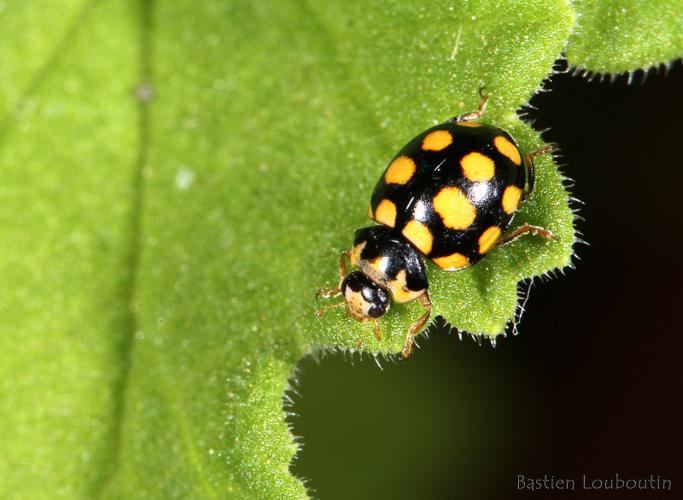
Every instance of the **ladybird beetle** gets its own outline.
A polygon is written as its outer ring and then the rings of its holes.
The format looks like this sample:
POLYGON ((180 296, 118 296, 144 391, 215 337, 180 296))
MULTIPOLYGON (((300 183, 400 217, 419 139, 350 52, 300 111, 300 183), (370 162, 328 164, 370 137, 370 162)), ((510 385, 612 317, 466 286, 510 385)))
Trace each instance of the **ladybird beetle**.
POLYGON ((523 155, 510 135, 502 129, 479 122, 489 97, 480 92, 482 98, 477 111, 463 114, 423 132, 407 143, 391 161, 375 187, 368 212, 369 218, 380 224, 357 230, 351 250, 342 253, 339 266, 339 287, 319 290, 319 294, 326 298, 343 295, 343 302, 325 306, 317 311, 319 317, 329 308, 345 305, 349 315, 360 322, 371 321, 376 340, 382 340, 377 319, 388 311, 391 299, 398 304, 419 300, 426 312, 409 327, 402 354, 405 359, 411 355, 414 337, 428 322, 431 312, 426 270, 421 255, 445 271, 457 271, 476 263, 493 249, 527 234, 535 234, 547 239, 557 239, 550 231, 526 223, 506 233, 520 204, 532 194, 534 186, 534 157, 550 152, 553 148, 547 147, 523 155), (346 259, 358 270, 348 273, 346 259))

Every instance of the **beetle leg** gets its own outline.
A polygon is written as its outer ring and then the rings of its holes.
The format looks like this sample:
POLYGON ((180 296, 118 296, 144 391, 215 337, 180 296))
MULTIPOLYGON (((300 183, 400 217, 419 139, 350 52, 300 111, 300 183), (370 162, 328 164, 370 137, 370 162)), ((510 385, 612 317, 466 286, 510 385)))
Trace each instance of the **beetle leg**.
POLYGON ((327 304, 316 310, 315 315, 318 317, 322 317, 328 310, 339 307, 345 305, 345 302, 341 302, 339 303, 327 304))
POLYGON ((348 273, 346 263, 346 258, 349 258, 350 254, 351 253, 347 250, 348 251, 343 251, 340 255, 339 267, 338 269, 340 281, 340 285, 341 287, 341 283, 348 273))
POLYGON ((528 179, 528 189, 524 192, 523 200, 528 199, 532 194, 534 190, 535 182, 535 171, 534 158, 550 153, 554 150, 553 146, 548 146, 532 151, 524 155, 525 163, 527 167, 528 179))
POLYGON ((338 271, 339 277, 339 286, 332 288, 324 288, 317 290, 316 295, 325 299, 335 297, 341 294, 341 284, 348 273, 347 270, 346 260, 349 256, 350 251, 343 251, 340 256, 338 271))
POLYGON ((378 321, 374 318, 370 318, 370 320, 372 324, 373 329, 373 333, 377 341, 381 341, 382 339, 380 327, 378 321))
POLYGON ((453 121, 457 122, 461 121, 465 122, 474 121, 480 119, 484 112, 490 95, 484 94, 484 87, 480 87, 479 91, 480 97, 480 102, 477 110, 472 112, 461 114, 453 118, 449 121, 453 121))
POLYGON ((559 241, 559 238, 550 231, 546 229, 525 223, 520 226, 505 234, 502 239, 497 242, 496 246, 500 246, 508 244, 514 241, 524 235, 531 234, 537 235, 547 240, 559 241))
POLYGON ((425 309, 425 313, 411 325, 407 334, 402 354, 404 360, 408 358, 412 353, 413 346, 414 342, 413 339, 422 329, 428 321, 431 314, 432 305, 427 291, 418 298, 425 309))
POLYGON ((316 295, 325 299, 327 299, 335 297, 340 295, 341 291, 340 287, 336 287, 332 288, 324 288, 317 290, 316 295))
MULTIPOLYGON (((379 325, 377 319, 373 318, 369 318, 369 321, 372 323, 373 333, 377 341, 381 341, 381 333, 379 325)), ((356 346, 356 350, 360 350, 364 344, 364 336, 361 332, 361 338, 356 346)))

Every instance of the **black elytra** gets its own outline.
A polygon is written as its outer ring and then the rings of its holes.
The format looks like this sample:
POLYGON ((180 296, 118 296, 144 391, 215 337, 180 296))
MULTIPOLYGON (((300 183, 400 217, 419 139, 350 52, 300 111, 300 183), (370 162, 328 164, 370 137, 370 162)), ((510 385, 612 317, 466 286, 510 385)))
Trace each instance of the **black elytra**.
POLYGON ((342 253, 339 270, 341 286, 321 291, 327 297, 343 294, 348 313, 359 321, 372 321, 378 341, 380 337, 375 318, 388 310, 388 299, 376 290, 389 291, 394 302, 403 303, 419 299, 426 312, 412 324, 406 336, 403 355, 406 359, 412 352, 413 338, 426 324, 432 311, 423 256, 444 270, 456 271, 477 263, 492 249, 525 234, 535 234, 554 240, 553 234, 544 229, 526 224, 506 233, 521 202, 531 194, 534 181, 533 157, 550 152, 548 148, 523 155, 510 135, 502 129, 478 122, 488 98, 483 96, 478 111, 460 116, 422 132, 404 146, 386 168, 373 191, 368 216, 379 225, 356 230, 352 249, 342 253), (357 270, 347 275, 346 257, 357 270))
POLYGON ((490 229, 499 237, 508 227, 523 195, 526 179, 526 170, 517 146, 508 133, 496 127, 457 121, 440 124, 418 135, 401 150, 379 179, 371 198, 371 215, 375 221, 397 229, 424 255, 444 269, 460 269, 478 261, 491 249, 497 238, 479 243, 485 231, 490 229), (390 175, 397 161, 408 164, 403 169, 416 169, 405 182, 386 182, 398 178, 390 175), (391 203, 395 209, 395 220, 388 220, 380 207, 380 203, 391 203), (441 142, 434 141, 433 148, 437 148, 451 140, 450 144, 438 150, 423 148, 431 133, 433 138, 441 136, 441 142), (428 231, 412 232, 405 227, 413 221, 422 224, 428 231), (466 258, 452 257, 450 261, 457 261, 455 266, 448 265, 449 261, 440 259, 456 253, 466 258), (506 207, 502 202, 507 189, 506 207))

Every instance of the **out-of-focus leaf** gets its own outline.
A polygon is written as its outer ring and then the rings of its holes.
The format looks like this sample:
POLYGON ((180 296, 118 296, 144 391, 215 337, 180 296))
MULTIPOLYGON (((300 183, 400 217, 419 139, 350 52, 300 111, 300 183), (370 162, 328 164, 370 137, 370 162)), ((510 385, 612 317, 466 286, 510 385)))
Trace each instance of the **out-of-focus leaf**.
POLYGON ((0 498, 93 498, 113 471, 117 450, 116 443, 122 408, 120 394, 127 365, 127 344, 134 327, 129 305, 133 288, 135 242, 137 156, 139 147, 138 117, 133 90, 137 82, 138 13, 131 2, 108 1, 95 4, 68 1, 60 2, 0 2, 0 31, 4 34, 0 50, 0 250, 0 326, 0 498))
POLYGON ((573 5, 577 12, 577 25, 570 38, 567 50, 567 56, 571 65, 594 73, 622 73, 664 64, 683 55, 683 3, 679 0, 574 0, 573 5))

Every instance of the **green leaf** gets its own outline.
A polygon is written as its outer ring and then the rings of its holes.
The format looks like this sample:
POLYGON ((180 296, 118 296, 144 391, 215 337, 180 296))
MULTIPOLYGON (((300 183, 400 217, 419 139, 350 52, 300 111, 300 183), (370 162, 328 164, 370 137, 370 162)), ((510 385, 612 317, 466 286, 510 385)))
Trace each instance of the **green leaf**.
MULTIPOLYGON (((385 340, 379 345, 364 327, 338 312, 316 320, 314 290, 334 283, 338 253, 349 246, 354 229, 363 225, 370 192, 382 168, 402 144, 428 126, 476 107, 480 85, 492 96, 484 119, 509 130, 525 151, 541 146, 539 136, 514 113, 538 88, 565 44, 574 19, 567 1, 492 2, 388 1, 379 5, 361 1, 223 2, 105 0, 100 2, 12 2, 0 14, 0 23, 11 42, 2 47, 3 122, 0 244, 3 279, 0 401, 3 448, 0 457, 0 496, 132 497, 298 498, 306 496, 304 485, 287 471, 295 449, 282 412, 282 394, 299 358, 312 350, 337 345, 352 348, 364 334, 368 351, 397 352, 418 307, 395 307, 382 324, 385 340)), ((495 251, 481 263, 459 274, 429 270, 435 311, 460 329, 494 336, 515 313, 517 280, 569 264, 573 240, 572 216, 561 178, 549 157, 538 160, 538 189, 517 218, 550 228, 561 238, 551 245, 529 237, 495 251)))
POLYGON ((114 445, 121 408, 119 389, 126 366, 125 348, 132 321, 129 309, 135 248, 136 152, 139 148, 138 117, 132 91, 137 81, 137 13, 126 3, 112 1, 99 5, 82 1, 0 3, 0 28, 6 41, 0 45, 0 172, 0 272, 3 282, 0 304, 0 498, 93 497, 111 473, 116 451, 114 445))
POLYGON ((577 25, 570 38, 567 50, 567 58, 572 66, 595 73, 622 73, 664 64, 683 55, 683 3, 679 0, 574 0, 573 5, 577 12, 577 25))
MULTIPOLYGON (((312 348, 333 345, 356 346, 362 327, 343 315, 330 315, 320 322, 314 318, 314 290, 335 280, 338 253, 349 246, 354 229, 363 224, 369 195, 379 173, 398 146, 426 126, 477 106, 479 85, 485 84, 492 97, 486 118, 509 128, 527 150, 541 145, 535 133, 517 119, 514 111, 532 95, 562 49, 573 19, 565 3, 530 2, 522 14, 516 3, 460 4, 452 10, 440 2, 388 2, 380 7, 358 2, 288 2, 275 5, 207 3, 199 11, 193 2, 162 3, 155 11, 153 73, 158 98, 150 110, 150 148, 146 171, 143 227, 144 243, 139 278, 139 327, 127 400, 120 473, 112 485, 112 495, 213 496, 303 497, 304 487, 287 472, 294 449, 280 408, 281 396, 297 359, 312 348)), ((539 191, 520 218, 551 226, 564 240, 558 246, 520 240, 473 273, 433 275, 436 305, 452 321, 471 321, 475 331, 498 331, 515 310, 517 279, 568 263, 573 238, 571 214, 559 176, 547 158, 539 164, 539 191), (492 297, 483 292, 488 286, 496 291, 492 297), (475 308, 467 314, 464 300, 475 308)), ((369 341, 369 349, 396 352, 415 311, 398 307, 383 325, 387 339, 381 346, 369 341)))

